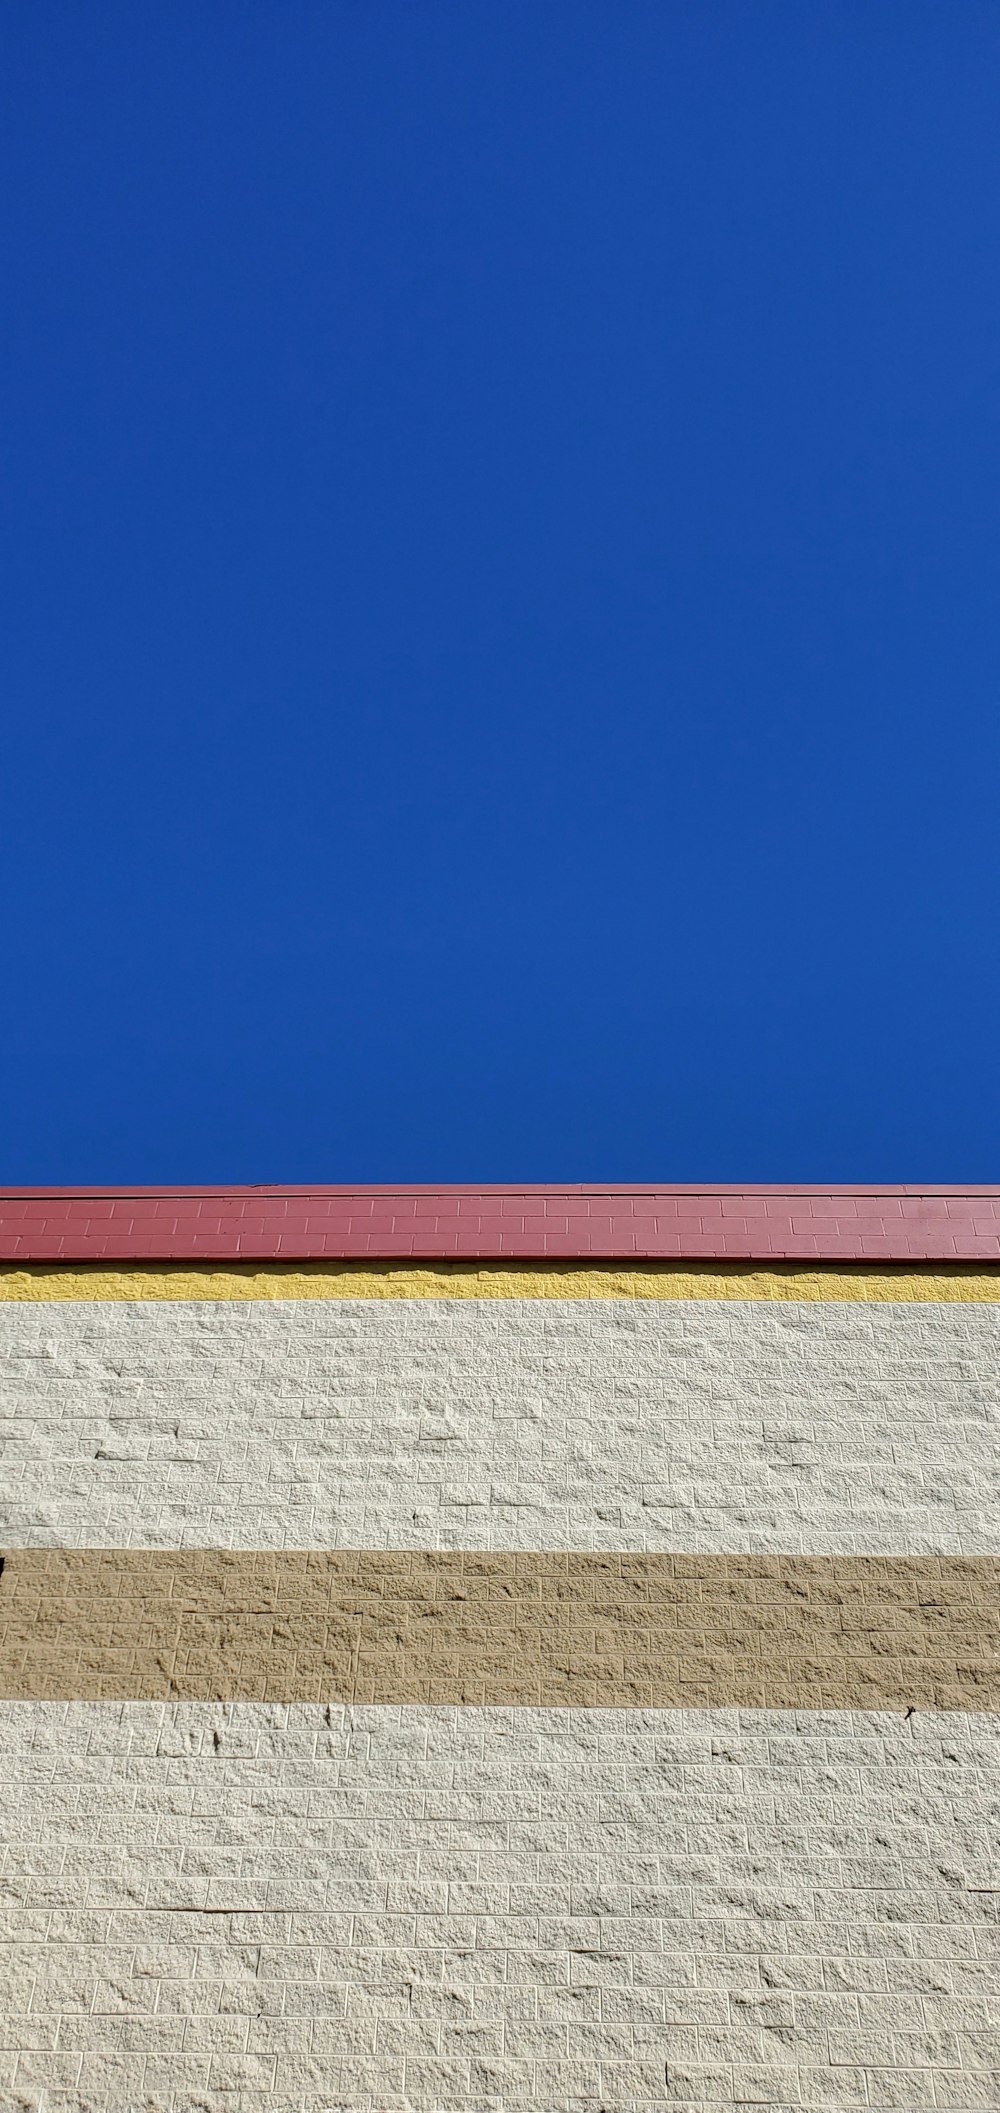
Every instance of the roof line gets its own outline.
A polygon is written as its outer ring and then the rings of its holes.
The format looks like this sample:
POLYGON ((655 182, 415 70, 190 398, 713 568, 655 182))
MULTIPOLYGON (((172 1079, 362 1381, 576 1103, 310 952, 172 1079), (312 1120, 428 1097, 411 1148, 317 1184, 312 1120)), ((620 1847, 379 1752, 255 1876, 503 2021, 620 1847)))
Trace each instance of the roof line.
POLYGON ((85 1199, 266 1197, 443 1196, 702 1196, 1000 1196, 1000 1184, 786 1183, 527 1183, 440 1183, 418 1184, 396 1183, 308 1184, 209 1184, 94 1186, 0 1186, 0 1206, 5 1198, 85 1199))

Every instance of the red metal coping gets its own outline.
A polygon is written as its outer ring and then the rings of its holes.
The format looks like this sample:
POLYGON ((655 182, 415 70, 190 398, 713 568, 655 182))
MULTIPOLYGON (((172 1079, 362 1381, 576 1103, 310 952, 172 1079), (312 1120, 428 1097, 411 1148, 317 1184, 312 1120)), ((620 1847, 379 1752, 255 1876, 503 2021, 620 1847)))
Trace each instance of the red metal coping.
POLYGON ((631 1261, 1000 1262, 1000 1187, 892 1186, 628 1186, 575 1184, 562 1186, 442 1186, 12 1189, 0 1192, 0 1263, 438 1260, 631 1261))

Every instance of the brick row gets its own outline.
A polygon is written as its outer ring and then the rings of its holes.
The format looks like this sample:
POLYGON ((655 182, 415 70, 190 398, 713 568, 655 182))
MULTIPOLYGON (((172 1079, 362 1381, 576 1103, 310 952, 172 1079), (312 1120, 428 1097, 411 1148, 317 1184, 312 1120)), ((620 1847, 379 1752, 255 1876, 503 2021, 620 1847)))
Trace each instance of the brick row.
POLYGON ((418 1188, 337 1190, 11 1191, 0 1194, 0 1262, 422 1259, 771 1260, 887 1262, 944 1261, 1000 1262, 1000 1189, 725 1189, 518 1189, 418 1188))
POLYGON ((0 1588, 0 1696, 10 1700, 169 1699, 552 1707, 996 1710, 1000 1702, 1000 1562, 995 1558, 730 1556, 359 1551, 264 1552, 22 1549, 8 1552, 0 1588))

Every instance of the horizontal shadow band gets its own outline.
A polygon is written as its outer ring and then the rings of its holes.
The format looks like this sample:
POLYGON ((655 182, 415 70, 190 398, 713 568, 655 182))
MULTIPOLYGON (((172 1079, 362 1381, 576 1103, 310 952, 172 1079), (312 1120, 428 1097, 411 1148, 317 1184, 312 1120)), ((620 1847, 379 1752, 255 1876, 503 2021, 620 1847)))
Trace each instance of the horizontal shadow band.
POLYGON ((997 1710, 1000 1706, 1000 1558, 337 1552, 271 1552, 52 1549, 8 1551, 0 1580, 0 1697, 11 1700, 191 1700, 602 1707, 714 1707, 997 1710))

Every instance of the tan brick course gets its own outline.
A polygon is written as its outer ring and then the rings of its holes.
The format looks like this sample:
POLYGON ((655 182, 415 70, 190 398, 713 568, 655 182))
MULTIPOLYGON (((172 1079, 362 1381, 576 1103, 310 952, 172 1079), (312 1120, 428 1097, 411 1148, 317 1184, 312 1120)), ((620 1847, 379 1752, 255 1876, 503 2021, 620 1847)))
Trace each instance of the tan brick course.
POLYGON ((0 1694, 9 1699, 192 1699, 566 1706, 990 1709, 1000 1707, 1000 1558, 859 1558, 570 1554, 24 1550, 8 1554, 0 1586, 0 1694))

